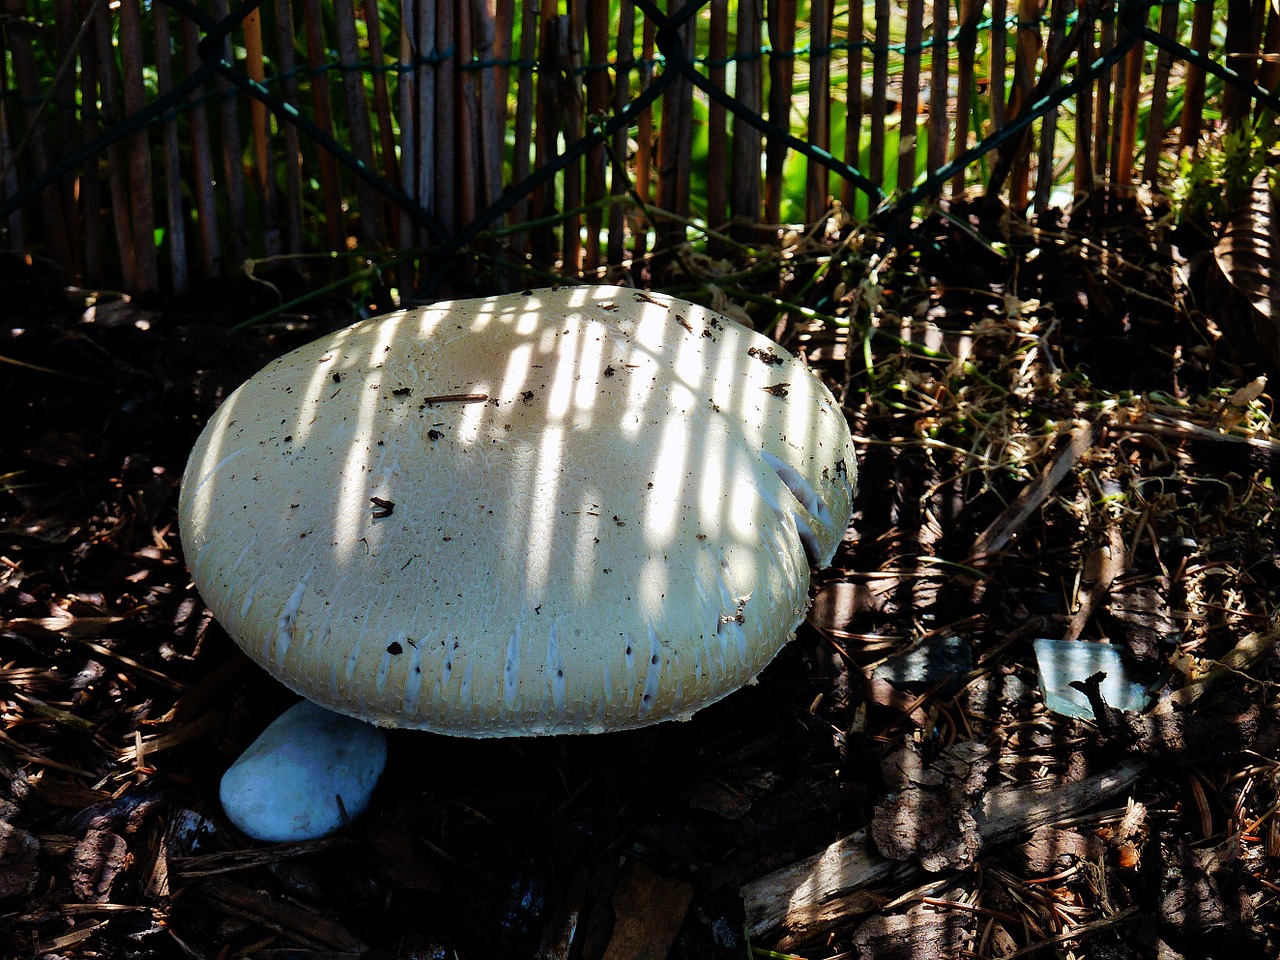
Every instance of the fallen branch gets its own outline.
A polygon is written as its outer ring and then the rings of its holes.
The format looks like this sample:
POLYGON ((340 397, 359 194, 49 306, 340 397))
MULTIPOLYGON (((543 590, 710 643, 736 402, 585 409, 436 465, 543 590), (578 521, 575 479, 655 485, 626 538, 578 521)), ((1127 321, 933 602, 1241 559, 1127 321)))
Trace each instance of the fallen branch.
POLYGON ((1035 953, 1047 947, 1066 943, 1082 939, 1095 933, 1130 921, 1138 916, 1138 907, 1130 907, 1090 922, 1079 924, 1062 933, 1019 949, 1005 956, 1005 960, 1010 960, 1035 953))
POLYGON ((1233 649, 1220 658, 1202 675, 1190 681, 1186 685, 1161 699, 1151 711, 1150 716, 1169 716, 1180 710, 1186 710, 1201 696, 1222 681, 1240 671, 1246 670, 1280 643, 1280 614, 1273 614, 1270 623, 1264 629, 1252 632, 1241 639, 1233 649))
POLYGON ((356 957, 364 953, 368 948, 338 922, 291 903, 276 901, 263 892, 220 879, 204 880, 195 888, 213 907, 226 915, 243 919, 306 949, 356 957))
POLYGON ((1142 420, 1130 422, 1121 421, 1111 425, 1118 432, 1145 433, 1169 439, 1223 442, 1246 445, 1269 453, 1274 456, 1280 455, 1280 441, 1268 438, 1242 436, 1206 427, 1188 420, 1148 411, 1142 420))
POLYGON ((970 553, 970 562, 1000 550, 1014 537, 1038 507, 1042 504, 1076 464, 1100 439, 1105 420, 1099 418, 1090 424, 1078 427, 1071 432, 1069 442, 1044 471, 1039 479, 1026 487, 976 539, 970 553))
POLYGON ((1100 546, 1086 558, 1080 579, 1080 586, 1077 605, 1062 636, 1063 640, 1078 640, 1095 610, 1109 597, 1112 584, 1125 571, 1128 561, 1127 552, 1123 537, 1118 525, 1113 522, 1107 527, 1107 543, 1100 546))
MULTIPOLYGON (((861 888, 883 880, 904 878, 922 870, 916 862, 893 862, 881 856, 873 846, 866 828, 833 843, 820 853, 744 885, 739 891, 744 901, 748 929, 752 936, 763 936, 777 930, 805 927, 813 934, 819 921, 834 925, 840 917, 830 909, 834 901, 859 902, 862 898, 850 896, 861 888)), ((1107 772, 1064 785, 1057 782, 999 785, 988 792, 974 814, 984 849, 1093 808, 1126 792, 1146 768, 1144 762, 1132 761, 1107 772)))

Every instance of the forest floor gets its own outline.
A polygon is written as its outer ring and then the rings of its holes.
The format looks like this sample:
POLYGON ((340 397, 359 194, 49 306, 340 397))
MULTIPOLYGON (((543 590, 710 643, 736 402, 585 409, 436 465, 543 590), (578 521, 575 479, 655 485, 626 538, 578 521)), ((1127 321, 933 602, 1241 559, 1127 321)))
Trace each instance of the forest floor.
MULTIPOLYGON (((1205 316, 1193 264, 1141 210, 1128 210, 1114 230, 1042 221, 1035 229, 985 225, 963 211, 925 223, 934 258, 894 257, 869 273, 869 236, 786 236, 747 265, 698 259, 704 298, 709 283, 823 375, 844 399, 860 452, 860 491, 852 524, 831 568, 815 573, 810 618, 758 682, 683 723, 593 737, 469 741, 407 731, 390 735, 390 765, 367 815, 333 838, 297 845, 254 845, 228 825, 216 801, 220 773, 294 697, 236 649, 192 588, 176 533, 177 490, 189 447, 218 402, 268 359, 352 319, 348 304, 319 302, 234 333, 230 327, 265 306, 260 282, 176 304, 146 305, 70 292, 31 264, 4 263, 0 403, 0 955, 68 957, 675 958, 1084 958, 1265 957, 1280 953, 1280 560, 1276 548, 1274 393, 1205 316), (1083 718, 1046 709, 1036 639, 1108 644, 1151 694, 1146 712, 1116 710, 1094 694, 1083 718), (1000 248, 973 238, 1004 231, 1000 248)), ((649 281, 674 293, 690 284, 655 269, 649 281)))

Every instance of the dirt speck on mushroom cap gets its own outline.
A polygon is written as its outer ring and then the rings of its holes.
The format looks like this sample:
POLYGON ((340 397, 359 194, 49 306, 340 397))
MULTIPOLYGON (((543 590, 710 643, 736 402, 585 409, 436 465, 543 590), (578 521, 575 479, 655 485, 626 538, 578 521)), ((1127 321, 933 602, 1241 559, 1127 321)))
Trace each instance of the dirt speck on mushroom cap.
POLYGON ((233 394, 212 418, 191 454, 180 495, 181 536, 195 582, 215 615, 247 653, 286 684, 321 705, 383 724, 472 737, 621 730, 690 714, 751 681, 793 634, 808 605, 809 565, 829 563, 849 519, 856 472, 848 426, 832 395, 799 361, 762 336, 701 307, 662 295, 590 285, 442 304, 364 321, 300 348, 268 365, 233 394))

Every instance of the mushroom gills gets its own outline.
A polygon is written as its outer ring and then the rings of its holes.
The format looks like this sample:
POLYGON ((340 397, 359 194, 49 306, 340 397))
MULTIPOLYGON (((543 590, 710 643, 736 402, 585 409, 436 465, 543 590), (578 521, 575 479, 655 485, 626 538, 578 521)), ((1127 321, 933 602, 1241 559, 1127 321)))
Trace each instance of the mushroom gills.
MULTIPOLYGON (((796 469, 767 450, 761 450, 761 457, 775 472, 797 501, 820 526, 829 527, 833 523, 830 510, 817 491, 796 469)), ((796 511, 789 511, 810 562, 816 565, 825 565, 831 559, 822 555, 818 539, 807 519, 796 511)))

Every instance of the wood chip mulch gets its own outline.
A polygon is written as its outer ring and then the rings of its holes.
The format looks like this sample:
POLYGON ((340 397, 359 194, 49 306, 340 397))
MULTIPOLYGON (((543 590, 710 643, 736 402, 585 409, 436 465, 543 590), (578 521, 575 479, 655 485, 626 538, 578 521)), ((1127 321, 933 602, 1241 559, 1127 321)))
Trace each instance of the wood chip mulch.
POLYGON ((233 309, 74 300, 37 267, 6 260, 0 273, 4 301, 0 513, 0 955, 45 957, 690 958, 1085 958, 1264 957, 1280 953, 1280 760, 1275 385, 1229 348, 1186 283, 1178 250, 1136 210, 1112 231, 1045 223, 997 252, 975 248, 965 213, 927 224, 950 271, 896 257, 874 272, 869 238, 792 237, 775 252, 783 274, 738 296, 723 277, 713 293, 745 308, 842 391, 860 449, 861 488, 854 521, 832 568, 815 574, 810 620, 757 683, 684 723, 597 737, 472 742, 404 731, 392 734, 390 766, 369 814, 329 840, 260 846, 235 833, 216 803, 220 773, 293 697, 237 651, 191 588, 175 531, 177 487, 189 445, 217 402, 265 361, 345 321, 335 313, 285 317, 233 334, 233 309), (1073 720, 1045 709, 1032 643, 1037 638, 1110 642, 1153 692, 1146 712, 1116 711, 1082 678, 1093 716, 1073 720), (893 672, 914 649, 928 668, 912 680, 893 672))

